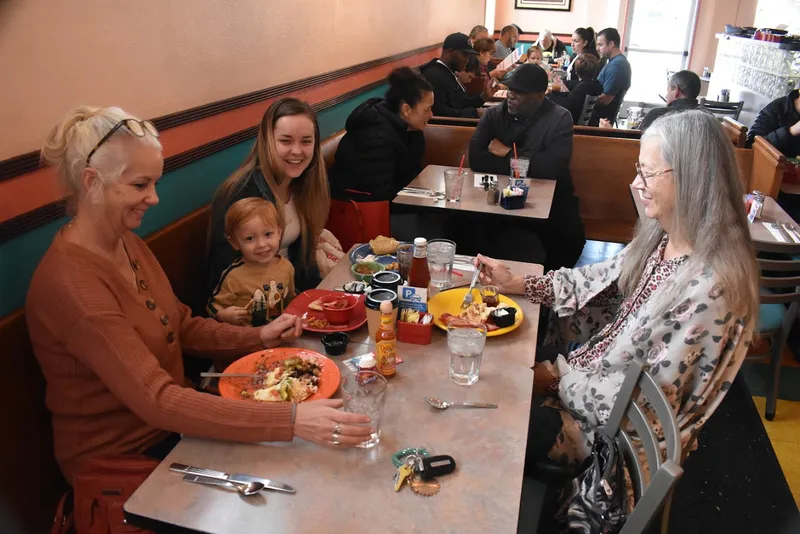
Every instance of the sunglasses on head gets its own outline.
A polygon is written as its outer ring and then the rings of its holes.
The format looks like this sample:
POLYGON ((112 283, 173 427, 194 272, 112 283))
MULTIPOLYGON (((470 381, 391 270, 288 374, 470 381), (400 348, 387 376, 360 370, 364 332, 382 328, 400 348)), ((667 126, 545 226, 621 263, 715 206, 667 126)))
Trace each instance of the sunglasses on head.
POLYGON ((138 137, 144 137, 147 132, 154 137, 158 138, 159 134, 154 124, 150 121, 141 121, 133 119, 123 119, 116 124, 107 134, 105 134, 89 153, 86 159, 86 166, 88 167, 92 155, 118 130, 123 126, 124 126, 134 135, 138 137))

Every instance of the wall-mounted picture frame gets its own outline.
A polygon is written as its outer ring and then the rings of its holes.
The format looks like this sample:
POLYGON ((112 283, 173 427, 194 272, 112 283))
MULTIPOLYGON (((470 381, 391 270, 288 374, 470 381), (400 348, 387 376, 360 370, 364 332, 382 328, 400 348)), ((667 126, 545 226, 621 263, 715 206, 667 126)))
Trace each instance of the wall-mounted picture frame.
POLYGON ((551 11, 571 11, 571 0, 515 0, 515 8, 518 9, 544 10, 551 11))

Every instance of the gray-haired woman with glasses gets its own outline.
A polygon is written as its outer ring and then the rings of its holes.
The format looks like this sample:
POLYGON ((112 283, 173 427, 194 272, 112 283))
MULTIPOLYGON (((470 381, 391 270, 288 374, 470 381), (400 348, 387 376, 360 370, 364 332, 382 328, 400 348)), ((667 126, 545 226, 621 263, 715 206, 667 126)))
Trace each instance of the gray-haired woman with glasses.
POLYGON ((70 483, 90 459, 103 456, 138 453, 162 458, 177 441, 178 434, 243 442, 290 441, 295 436, 322 444, 353 446, 370 437, 370 427, 354 425, 368 423, 368 417, 336 410, 342 401, 317 401, 300 405, 239 402, 198 392, 186 386, 181 353, 229 359, 296 339, 303 329, 297 316, 284 315, 262 328, 240 327, 192 316, 189 308, 177 299, 161 266, 143 240, 134 234, 146 212, 159 202, 156 186, 164 166, 157 128, 117 108, 75 108, 50 132, 41 153, 45 162, 56 167, 68 193, 74 218, 57 233, 33 276, 26 303, 26 316, 35 354, 47 381, 47 405, 53 415, 56 458, 70 483))
POLYGON ((537 352, 526 471, 545 457, 560 462, 579 462, 589 454, 594 430, 605 424, 632 357, 644 358, 676 412, 685 447, 718 406, 742 363, 757 319, 759 296, 757 267, 742 202, 743 194, 732 146, 715 117, 696 110, 661 117, 643 135, 634 186, 646 205, 647 218, 639 222, 633 241, 620 253, 607 261, 578 269, 562 269, 537 277, 516 277, 497 261, 480 255, 477 260, 485 265, 481 283, 498 285, 504 293, 523 294, 531 301, 551 308, 555 313, 547 344, 537 352))

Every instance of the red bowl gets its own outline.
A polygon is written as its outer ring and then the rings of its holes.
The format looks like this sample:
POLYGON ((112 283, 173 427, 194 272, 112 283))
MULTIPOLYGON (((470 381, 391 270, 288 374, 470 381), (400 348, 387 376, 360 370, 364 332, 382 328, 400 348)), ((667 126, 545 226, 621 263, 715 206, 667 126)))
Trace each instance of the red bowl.
POLYGON ((339 325, 348 324, 353 314, 355 308, 358 303, 358 299, 354 296, 345 294, 339 295, 331 295, 320 298, 320 301, 325 317, 331 325, 339 325), (347 300, 348 304, 345 308, 330 309, 325 305, 342 299, 347 300))

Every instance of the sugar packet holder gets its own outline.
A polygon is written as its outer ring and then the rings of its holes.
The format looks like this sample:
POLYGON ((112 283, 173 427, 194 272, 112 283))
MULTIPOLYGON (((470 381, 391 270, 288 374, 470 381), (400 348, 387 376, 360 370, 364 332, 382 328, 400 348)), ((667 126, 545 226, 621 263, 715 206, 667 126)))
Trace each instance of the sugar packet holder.
POLYGON ((398 287, 399 308, 397 326, 397 338, 399 342, 418 344, 430 344, 432 336, 432 316, 428 315, 427 296, 427 288, 418 288, 404 285, 398 287), (415 318, 419 322, 408 322, 408 318, 415 318))
POLYGON ((515 186, 513 187, 509 186, 502 191, 500 203, 501 207, 508 210, 521 209, 525 206, 529 189, 524 186, 515 186))

